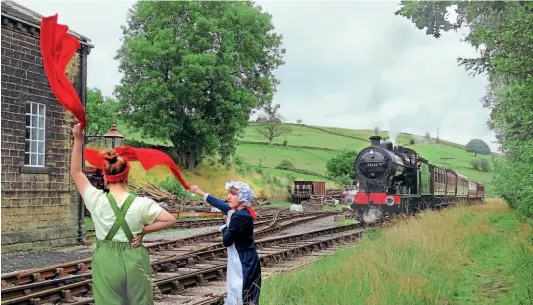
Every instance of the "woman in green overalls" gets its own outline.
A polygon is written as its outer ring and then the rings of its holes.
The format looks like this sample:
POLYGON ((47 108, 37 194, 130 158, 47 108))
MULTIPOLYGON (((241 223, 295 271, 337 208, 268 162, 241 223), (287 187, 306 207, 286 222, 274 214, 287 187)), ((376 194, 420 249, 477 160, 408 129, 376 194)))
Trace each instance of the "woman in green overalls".
POLYGON ((147 249, 142 246, 142 239, 145 234, 171 227, 176 223, 176 219, 151 199, 143 197, 138 197, 128 192, 128 174, 130 167, 128 161, 118 155, 115 150, 106 150, 101 162, 105 182, 110 191, 107 195, 102 191, 92 186, 82 171, 82 150, 83 132, 78 124, 73 128, 74 144, 71 161, 71 175, 92 217, 95 227, 97 241, 92 263, 93 294, 96 304, 117 305, 129 304, 133 305, 154 304, 152 285, 150 279, 152 271, 147 249))

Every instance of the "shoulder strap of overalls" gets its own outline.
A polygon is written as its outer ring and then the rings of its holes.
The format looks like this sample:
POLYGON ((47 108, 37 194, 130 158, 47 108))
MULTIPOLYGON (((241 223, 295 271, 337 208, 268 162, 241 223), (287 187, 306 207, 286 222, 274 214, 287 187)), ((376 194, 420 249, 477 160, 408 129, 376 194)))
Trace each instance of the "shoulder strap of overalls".
POLYGON ((113 196, 109 193, 107 193, 107 197, 115 214, 116 219, 111 229, 105 238, 105 240, 112 240, 121 226, 130 243, 133 239, 133 235, 125 219, 125 216, 129 208, 133 202, 136 196, 130 193, 120 210, 113 196))

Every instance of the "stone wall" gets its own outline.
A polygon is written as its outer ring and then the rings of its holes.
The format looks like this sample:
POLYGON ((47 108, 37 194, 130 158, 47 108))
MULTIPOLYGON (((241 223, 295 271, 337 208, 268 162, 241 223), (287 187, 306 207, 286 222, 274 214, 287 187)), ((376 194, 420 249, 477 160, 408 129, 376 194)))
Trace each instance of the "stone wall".
MULTIPOLYGON (((71 129, 72 115, 64 110, 55 97, 47 80, 42 61, 38 32, 18 22, 7 19, 2 15, 1 89, 2 87, 1 108, 2 125, 1 130, 1 155, 2 201, 1 208, 2 252, 45 248, 76 244, 78 234, 78 204, 79 196, 69 172, 72 142, 71 129), (25 147, 26 105, 27 101, 45 104, 45 126, 44 167, 30 167, 25 164, 25 147)), ((85 84, 81 83, 86 80, 86 56, 81 50, 81 73, 72 76, 74 85, 79 95, 85 84)))

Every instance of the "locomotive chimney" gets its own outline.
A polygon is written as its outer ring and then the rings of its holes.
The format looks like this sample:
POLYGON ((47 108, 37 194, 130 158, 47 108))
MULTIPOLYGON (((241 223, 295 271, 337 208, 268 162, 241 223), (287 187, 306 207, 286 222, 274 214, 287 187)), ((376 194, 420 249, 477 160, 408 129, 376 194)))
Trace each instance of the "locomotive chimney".
POLYGON ((380 146, 381 136, 377 135, 373 136, 372 136, 369 138, 371 143, 370 142, 371 146, 380 146))

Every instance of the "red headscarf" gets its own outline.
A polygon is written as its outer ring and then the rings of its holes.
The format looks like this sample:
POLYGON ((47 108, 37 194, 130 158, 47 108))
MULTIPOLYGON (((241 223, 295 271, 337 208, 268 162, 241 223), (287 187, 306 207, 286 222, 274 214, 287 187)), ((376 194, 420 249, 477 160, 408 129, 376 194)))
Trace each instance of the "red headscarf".
POLYGON ((74 115, 81 125, 81 129, 84 129, 87 124, 87 120, 84 108, 74 88, 68 79, 65 73, 68 64, 74 54, 80 47, 79 40, 67 33, 68 29, 67 25, 58 24, 57 19, 57 15, 42 18, 40 33, 40 44, 43 61, 44 69, 51 87, 60 104, 74 115))
MULTIPOLYGON (((129 170, 129 161, 139 161, 145 170, 147 171, 158 165, 166 165, 184 188, 189 189, 190 185, 186 183, 186 182, 182 176, 179 168, 169 156, 163 152, 155 149, 145 148, 135 148, 127 146, 120 146, 115 148, 115 150, 119 156, 123 158, 128 163, 127 168, 122 174, 111 176, 104 174, 108 182, 116 182, 125 180, 127 178, 129 170)), ((88 162, 94 166, 99 168, 103 168, 105 163, 104 152, 95 149, 85 148, 85 157, 88 162)))

